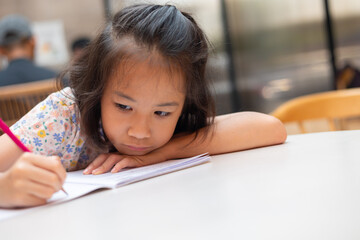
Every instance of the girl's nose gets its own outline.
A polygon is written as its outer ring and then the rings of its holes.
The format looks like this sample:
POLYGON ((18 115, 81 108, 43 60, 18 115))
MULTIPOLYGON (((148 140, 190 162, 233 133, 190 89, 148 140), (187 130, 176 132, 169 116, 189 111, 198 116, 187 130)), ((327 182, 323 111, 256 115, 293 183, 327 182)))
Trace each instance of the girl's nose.
POLYGON ((144 121, 139 121, 133 122, 130 126, 128 130, 128 135, 132 137, 134 137, 138 139, 142 139, 149 138, 151 134, 151 132, 147 122, 143 120, 144 121))

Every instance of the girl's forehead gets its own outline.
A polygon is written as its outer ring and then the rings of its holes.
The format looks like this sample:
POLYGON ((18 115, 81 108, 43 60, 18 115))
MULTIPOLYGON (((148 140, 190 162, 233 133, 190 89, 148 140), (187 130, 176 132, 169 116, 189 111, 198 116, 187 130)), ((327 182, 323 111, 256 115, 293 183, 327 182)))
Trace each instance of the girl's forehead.
POLYGON ((144 58, 136 58, 132 57, 124 59, 117 65, 116 65, 110 80, 112 87, 117 87, 126 88, 130 86, 130 85, 149 84, 155 85, 164 84, 175 87, 179 92, 185 92, 185 76, 183 72, 180 67, 162 57, 157 55, 153 56, 149 55, 148 57, 144 58))

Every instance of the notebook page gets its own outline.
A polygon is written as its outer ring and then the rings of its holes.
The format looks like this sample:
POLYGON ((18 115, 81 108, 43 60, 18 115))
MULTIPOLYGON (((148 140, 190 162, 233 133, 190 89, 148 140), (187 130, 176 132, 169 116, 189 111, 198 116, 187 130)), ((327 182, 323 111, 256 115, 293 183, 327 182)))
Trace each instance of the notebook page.
POLYGON ((82 196, 101 188, 114 188, 156 176, 179 170, 200 164, 209 161, 211 157, 206 154, 202 154, 191 158, 175 160, 171 160, 147 166, 137 168, 127 169, 117 173, 107 173, 99 175, 83 175, 81 171, 69 172, 63 186, 69 195, 66 195, 63 191, 59 191, 54 194, 51 199, 48 200, 46 205, 31 208, 13 209, 0 209, 0 221, 13 217, 45 207, 74 199, 82 196))
POLYGON ((127 169, 125 169, 117 173, 108 173, 97 175, 83 175, 81 171, 70 172, 67 177, 66 182, 71 183, 78 183, 91 184, 98 185, 103 187, 114 188, 118 187, 134 182, 149 178, 171 172, 186 168, 203 163, 210 160, 210 156, 206 155, 200 155, 195 157, 183 159, 175 160, 170 160, 163 162, 142 167, 127 169))

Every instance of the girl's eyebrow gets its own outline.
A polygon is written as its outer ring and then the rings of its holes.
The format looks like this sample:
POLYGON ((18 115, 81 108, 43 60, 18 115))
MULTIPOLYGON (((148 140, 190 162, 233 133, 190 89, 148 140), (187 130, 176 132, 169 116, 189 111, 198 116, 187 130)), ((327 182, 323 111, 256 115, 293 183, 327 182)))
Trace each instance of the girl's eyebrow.
POLYGON ((179 104, 178 103, 174 101, 175 102, 169 102, 156 105, 158 107, 174 106, 179 106, 179 104))
POLYGON ((126 95, 120 92, 116 91, 114 93, 119 96, 127 99, 133 102, 136 102, 134 99, 129 96, 126 95))
MULTIPOLYGON (((157 106, 155 107, 159 107, 174 106, 179 106, 179 103, 175 101, 171 101, 173 102, 167 102, 155 105, 157 106)), ((119 96, 129 100, 133 102, 136 102, 136 100, 127 95, 122 93, 118 91, 115 91, 115 94, 119 96)))

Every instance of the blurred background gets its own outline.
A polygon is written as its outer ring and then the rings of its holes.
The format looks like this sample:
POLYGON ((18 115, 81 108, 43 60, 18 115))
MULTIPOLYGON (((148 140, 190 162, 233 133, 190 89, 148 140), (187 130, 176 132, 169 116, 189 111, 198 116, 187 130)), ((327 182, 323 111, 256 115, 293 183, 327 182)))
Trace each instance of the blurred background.
MULTIPOLYGON (((59 72, 73 57, 71 46, 76 39, 86 37, 92 39, 113 13, 126 6, 135 3, 167 3, 174 4, 183 10, 191 13, 208 35, 213 47, 207 74, 213 80, 218 114, 247 110, 269 113, 282 103, 292 98, 311 93, 331 90, 336 88, 335 79, 336 73, 347 65, 355 69, 360 68, 360 0, 211 0, 146 1, 116 0, 61 0, 0 0, 0 17, 13 13, 22 14, 31 20, 37 41, 36 63, 59 72)), ((0 62, 0 69, 7 65, 3 58, 0 62)))

